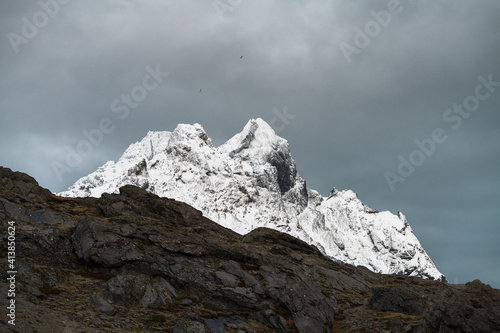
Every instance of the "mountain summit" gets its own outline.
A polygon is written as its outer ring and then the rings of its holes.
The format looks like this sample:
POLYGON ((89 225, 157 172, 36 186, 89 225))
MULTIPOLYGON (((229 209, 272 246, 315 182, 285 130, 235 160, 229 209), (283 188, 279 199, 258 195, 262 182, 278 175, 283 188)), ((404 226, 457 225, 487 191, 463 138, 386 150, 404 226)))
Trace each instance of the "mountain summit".
POLYGON ((180 124, 173 132, 150 132, 140 141, 131 145, 117 162, 109 161, 94 172, 80 179, 66 191, 58 195, 70 197, 99 197, 104 193, 118 193, 123 185, 135 185, 155 194, 187 203, 202 211, 205 216, 241 234, 245 234, 259 227, 266 227, 287 233, 315 246, 332 259, 355 265, 363 265, 376 272, 402 274, 446 281, 422 247, 402 213, 395 215, 387 211, 379 212, 363 204, 354 192, 333 190, 328 197, 322 197, 317 191, 307 188, 305 180, 300 177, 286 140, 278 136, 263 119, 251 119, 241 131, 219 147, 215 147, 201 125, 180 124))

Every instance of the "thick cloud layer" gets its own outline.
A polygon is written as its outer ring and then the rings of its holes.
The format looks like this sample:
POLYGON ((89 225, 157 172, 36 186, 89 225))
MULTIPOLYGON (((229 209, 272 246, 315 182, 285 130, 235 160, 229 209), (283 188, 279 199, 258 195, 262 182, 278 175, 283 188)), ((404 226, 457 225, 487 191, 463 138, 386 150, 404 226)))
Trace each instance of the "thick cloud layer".
POLYGON ((128 145, 144 137, 148 130, 173 130, 178 123, 201 123, 216 145, 240 131, 250 118, 262 117, 289 141, 300 175, 326 196, 332 187, 353 189, 365 203, 380 210, 403 211, 433 261, 451 282, 461 283, 477 278, 500 289, 499 255, 500 139, 500 4, 496 1, 289 1, 216 0, 212 1, 98 1, 58 0, 22 1, 7 0, 0 3, 1 54, 0 99, 0 164, 33 175, 43 185, 56 193, 109 160, 116 160, 128 145))

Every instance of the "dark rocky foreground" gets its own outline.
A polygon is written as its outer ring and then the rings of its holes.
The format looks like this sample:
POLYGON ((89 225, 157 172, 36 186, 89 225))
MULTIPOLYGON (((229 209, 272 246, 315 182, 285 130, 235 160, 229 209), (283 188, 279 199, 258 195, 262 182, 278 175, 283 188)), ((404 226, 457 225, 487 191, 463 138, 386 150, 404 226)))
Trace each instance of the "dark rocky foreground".
POLYGON ((100 198, 73 199, 57 197, 41 187, 29 176, 0 167, 0 220, 2 224, 2 270, 4 277, 0 286, 3 312, 0 316, 0 332, 307 332, 500 332, 500 291, 476 280, 463 285, 454 285, 405 276, 375 274, 365 268, 332 262, 313 247, 290 236, 267 229, 257 229, 245 236, 241 236, 203 217, 200 212, 183 203, 158 197, 136 187, 124 186, 119 195, 104 195, 100 198), (8 221, 15 221, 16 243, 16 326, 9 325, 6 307, 8 300, 6 244, 8 221))

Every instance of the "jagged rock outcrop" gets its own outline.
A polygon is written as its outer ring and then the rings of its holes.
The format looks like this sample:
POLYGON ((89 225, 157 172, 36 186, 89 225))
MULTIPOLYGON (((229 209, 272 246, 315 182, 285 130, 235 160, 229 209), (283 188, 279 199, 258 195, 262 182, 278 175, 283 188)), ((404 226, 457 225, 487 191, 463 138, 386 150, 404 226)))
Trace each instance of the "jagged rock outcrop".
MULTIPOLYGON (((423 332, 495 332, 500 325, 500 291, 475 280, 465 285, 453 285, 409 276, 376 274, 365 268, 331 261, 315 247, 284 233, 265 228, 258 228, 242 236, 204 217, 201 212, 183 203, 154 195, 134 186, 121 187, 119 194, 107 194, 99 198, 67 198, 52 196, 31 178, 0 167, 0 218, 5 230, 8 221, 14 221, 16 228, 16 298, 17 310, 15 327, 0 318, 0 331, 5 332, 132 332, 423 332), (17 212, 29 210, 44 217, 42 221, 17 212)), ((7 295, 8 284, 4 278, 0 286, 0 293, 7 295)))
POLYGON ((175 199, 187 203, 200 210, 205 216, 242 235, 260 227, 270 228, 289 234, 317 247, 324 254, 336 260, 356 265, 363 265, 376 272, 402 274, 440 280, 445 280, 419 242, 403 214, 394 215, 389 212, 379 212, 363 204, 352 191, 333 191, 329 197, 322 197, 317 191, 307 188, 305 180, 299 176, 287 141, 277 135, 270 126, 261 119, 253 119, 238 133, 221 146, 215 147, 200 124, 180 125, 172 132, 149 132, 144 139, 131 145, 117 162, 110 161, 89 175, 82 178, 60 195, 71 197, 99 197, 104 193, 117 193, 124 185, 134 185, 161 196, 175 199))

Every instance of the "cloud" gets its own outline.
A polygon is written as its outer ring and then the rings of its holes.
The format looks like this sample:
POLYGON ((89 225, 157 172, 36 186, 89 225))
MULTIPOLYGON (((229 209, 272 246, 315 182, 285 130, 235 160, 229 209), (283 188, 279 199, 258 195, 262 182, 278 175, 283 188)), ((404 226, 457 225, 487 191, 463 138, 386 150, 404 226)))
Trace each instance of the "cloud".
POLYGON ((444 1, 423 3, 400 1, 401 10, 374 34, 372 30, 369 44, 353 54, 349 64, 340 46, 341 42, 355 45, 356 30, 365 31, 388 6, 389 1, 366 2, 362 1, 241 1, 219 15, 212 2, 181 1, 114 1, 69 1, 31 38, 15 52, 7 36, 11 32, 22 35, 23 16, 32 22, 34 15, 43 9, 39 3, 5 1, 0 4, 0 28, 4 36, 0 45, 2 72, 0 80, 0 157, 2 165, 29 173, 52 191, 60 191, 109 160, 116 160, 129 144, 139 140, 150 130, 173 130, 178 123, 201 123, 215 144, 221 144, 239 131, 250 118, 260 117, 269 122, 275 116, 273 109, 284 110, 296 116, 279 134, 289 140, 298 170, 309 186, 326 195, 332 187, 354 189, 368 205, 380 210, 403 211, 422 243, 445 275, 463 282, 475 276, 500 288, 498 274, 486 267, 493 266, 498 247, 493 236, 500 231, 495 222, 500 217, 494 199, 498 198, 499 160, 498 154, 500 89, 496 91, 455 131, 443 119, 444 112, 474 93, 480 75, 500 81, 498 62, 500 50, 498 11, 500 6, 496 1, 444 1), (449 137, 392 193, 384 177, 384 171, 396 172, 399 155, 407 157, 416 147, 414 141, 428 138, 434 128, 443 128, 449 137), (73 149, 106 117, 116 126, 83 160, 59 181, 53 169, 54 162, 64 163, 69 147, 73 149), (142 84, 148 68, 158 66, 170 74, 123 120, 111 109, 112 102, 142 84))

